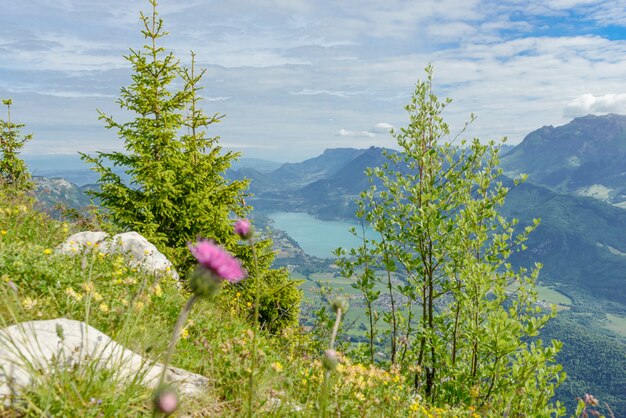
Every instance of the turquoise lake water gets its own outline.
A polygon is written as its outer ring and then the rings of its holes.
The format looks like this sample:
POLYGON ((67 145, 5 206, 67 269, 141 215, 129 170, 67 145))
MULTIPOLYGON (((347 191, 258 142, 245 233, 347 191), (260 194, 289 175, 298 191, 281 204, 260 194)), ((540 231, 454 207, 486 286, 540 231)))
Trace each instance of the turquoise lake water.
MULTIPOLYGON (((346 249, 357 247, 362 244, 362 241, 354 236, 349 232, 349 228, 354 226, 360 232, 360 224, 343 221, 322 221, 306 213, 282 212, 268 214, 268 217, 274 221, 274 226, 278 229, 285 231, 290 237, 294 239, 307 254, 322 258, 327 258, 334 257, 332 251, 338 247, 342 247, 346 249)), ((371 231, 367 236, 371 238, 371 231)))

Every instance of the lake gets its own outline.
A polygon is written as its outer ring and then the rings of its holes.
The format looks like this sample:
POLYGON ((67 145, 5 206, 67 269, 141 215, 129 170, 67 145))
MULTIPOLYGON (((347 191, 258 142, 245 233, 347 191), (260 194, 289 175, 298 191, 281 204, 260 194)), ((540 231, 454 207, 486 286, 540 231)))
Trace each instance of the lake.
MULTIPOLYGON (((307 254, 322 258, 327 258, 334 257, 332 251, 338 247, 342 247, 347 249, 356 247, 362 244, 361 240, 350 233, 349 228, 356 227, 358 232, 361 228, 356 222, 340 221, 322 221, 306 213, 294 212, 274 212, 267 216, 274 221, 274 227, 285 231, 290 237, 294 239, 307 254)), ((373 234, 370 230, 367 235, 371 238, 373 234)))

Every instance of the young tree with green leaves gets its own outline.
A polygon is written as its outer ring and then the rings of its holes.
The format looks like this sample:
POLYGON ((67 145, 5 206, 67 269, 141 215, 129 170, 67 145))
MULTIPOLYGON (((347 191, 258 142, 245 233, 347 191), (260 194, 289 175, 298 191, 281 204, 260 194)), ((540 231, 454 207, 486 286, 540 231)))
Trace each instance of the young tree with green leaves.
MULTIPOLYGON (((245 265, 250 266, 252 258, 249 248, 240 244, 233 230, 233 217, 244 217, 249 210, 243 199, 248 185, 247 181, 227 181, 223 174, 240 154, 231 152, 223 152, 218 143, 218 137, 207 137, 206 130, 209 126, 220 121, 224 115, 207 116, 199 105, 200 83, 205 70, 197 71, 193 52, 190 68, 183 68, 177 58, 158 44, 161 38, 168 34, 163 29, 163 20, 158 16, 156 0, 148 0, 153 10, 149 16, 141 15, 144 36, 148 43, 140 50, 131 50, 126 59, 133 67, 132 84, 121 89, 120 107, 134 114, 134 119, 126 122, 117 122, 113 117, 99 112, 108 129, 113 129, 124 142, 125 152, 98 152, 96 156, 83 155, 83 159, 93 164, 93 170, 100 173, 99 190, 92 192, 106 210, 105 216, 119 229, 137 231, 157 246, 176 266, 180 273, 186 274, 193 262, 186 245, 200 236, 214 240, 243 260, 245 265), (130 180, 125 180, 112 169, 122 167, 130 180)), ((290 281, 286 271, 270 269, 274 254, 270 251, 271 241, 264 240, 257 243, 259 258, 259 269, 266 292, 261 291, 261 300, 270 305, 261 305, 261 317, 269 327, 280 327, 296 322, 299 309, 300 294, 294 282, 290 281), (275 287, 283 288, 283 293, 275 295, 275 287)))
POLYGON ((32 139, 32 134, 22 136, 19 130, 26 125, 21 124, 17 124, 11 121, 11 111, 12 99, 3 99, 2 103, 7 109, 7 117, 6 121, 0 118, 0 181, 11 190, 15 192, 22 192, 32 189, 31 177, 24 161, 19 158, 19 153, 24 144, 32 139))
POLYGON ((524 249, 524 241, 539 221, 535 220, 520 233, 515 233, 517 220, 506 220, 497 213, 509 190, 500 182, 502 172, 498 165, 498 148, 493 141, 483 146, 476 138, 469 143, 448 140, 450 130, 441 115, 449 100, 441 103, 432 92, 432 67, 427 67, 427 80, 418 82, 410 104, 405 107, 409 115, 409 125, 393 133, 401 151, 387 153, 388 162, 367 172, 373 186, 359 198, 359 215, 376 233, 377 239, 364 238, 364 246, 340 257, 340 263, 347 277, 357 276, 356 288, 372 289, 374 279, 389 293, 391 302, 387 339, 380 342, 389 354, 389 360, 410 374, 416 390, 435 405, 463 405, 508 416, 550 416, 562 413, 560 406, 550 403, 555 387, 565 378, 560 366, 554 363, 561 344, 555 341, 545 346, 537 337, 539 329, 555 314, 546 312, 539 304, 534 287, 540 268, 514 270, 507 260, 512 253, 524 249))

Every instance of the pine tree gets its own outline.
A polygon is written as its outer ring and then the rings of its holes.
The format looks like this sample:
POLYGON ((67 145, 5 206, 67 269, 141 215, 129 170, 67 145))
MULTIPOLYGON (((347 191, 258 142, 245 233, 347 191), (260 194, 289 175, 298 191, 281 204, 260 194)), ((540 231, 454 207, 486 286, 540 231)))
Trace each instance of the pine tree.
MULTIPOLYGON (((100 190, 91 192, 106 210, 105 216, 120 229, 138 231, 158 247, 176 266, 180 273, 185 274, 191 266, 192 258, 186 245, 200 236, 217 242, 242 259, 245 265, 250 266, 252 258, 248 248, 238 243, 238 237, 233 234, 233 217, 243 217, 249 210, 243 199, 248 185, 248 181, 227 181, 223 174, 240 154, 231 152, 223 152, 218 143, 219 137, 207 137, 206 128, 222 119, 220 113, 208 117, 199 106, 200 83, 205 71, 196 71, 195 54, 191 54, 191 68, 183 68, 173 54, 157 44, 168 33, 163 30, 163 20, 158 16, 156 0, 149 0, 152 7, 152 15, 140 15, 147 44, 140 50, 131 50, 126 59, 133 66, 132 84, 121 89, 120 107, 133 113, 134 119, 127 122, 118 122, 111 116, 99 112, 108 129, 113 129, 124 142, 125 152, 98 152, 96 156, 83 155, 83 159, 95 165, 92 169, 100 173, 100 190), (123 168, 128 181, 114 171, 115 166, 123 168)), ((277 305, 267 297, 265 302, 274 305, 261 307, 262 317, 269 327, 281 327, 295 322, 299 311, 299 292, 285 271, 269 269, 273 259, 270 240, 258 242, 260 269, 267 292, 271 295, 273 286, 286 286, 285 297, 277 305)))
POLYGON ((506 220, 497 213, 509 191, 500 181, 502 172, 498 165, 498 149, 493 141, 483 145, 477 140, 455 144, 447 139, 450 132, 441 115, 449 100, 441 103, 432 92, 432 70, 429 66, 426 81, 418 82, 411 103, 405 107, 410 116, 408 126, 393 133, 401 152, 387 152, 388 162, 367 172, 373 185, 359 199, 359 217, 376 232, 377 239, 363 238, 363 245, 339 259, 346 277, 358 276, 355 284, 373 304, 382 292, 372 293, 376 282, 381 282, 392 308, 383 315, 390 327, 375 340, 375 330, 370 330, 370 352, 379 343, 387 350, 389 362, 409 373, 416 390, 436 406, 459 405, 508 416, 550 416, 561 413, 560 406, 551 404, 554 388, 565 378, 555 360, 561 344, 554 341, 546 345, 537 339, 538 332, 553 315, 539 305, 534 287, 540 268, 515 270, 507 261, 512 252, 524 250, 524 242, 537 224, 537 219, 516 234, 517 220, 506 220))
POLYGON ((12 99, 3 99, 2 102, 7 108, 7 121, 0 119, 0 182, 9 188, 7 189, 16 193, 23 192, 31 189, 33 186, 30 180, 31 177, 24 161, 19 158, 19 153, 24 144, 32 139, 32 134, 22 136, 19 130, 26 125, 13 123, 11 120, 11 111, 12 99))

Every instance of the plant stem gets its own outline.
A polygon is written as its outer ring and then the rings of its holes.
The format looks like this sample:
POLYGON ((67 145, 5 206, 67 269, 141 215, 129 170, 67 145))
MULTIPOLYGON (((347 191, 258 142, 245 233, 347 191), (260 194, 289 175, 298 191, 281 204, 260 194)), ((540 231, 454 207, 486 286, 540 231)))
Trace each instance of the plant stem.
POLYGON ((180 336, 180 332, 184 323, 185 323, 194 303, 197 301, 198 297, 197 295, 192 295, 187 302, 180 314, 174 328, 170 343, 169 343, 163 365, 163 369, 157 387, 159 387, 163 384, 165 377, 167 369, 173 355, 176 344, 180 336))
POLYGON ((258 257, 256 252, 256 248, 252 239, 250 239, 250 244, 252 251, 255 271, 254 278, 254 291, 255 295, 254 308, 254 329, 252 341, 251 365, 249 381, 248 412, 247 417, 253 417, 253 408, 255 391, 254 384, 255 382, 254 375, 256 367, 257 355, 257 335, 260 330, 259 319, 259 301, 260 297, 259 293, 260 289, 259 276, 258 257))
MULTIPOLYGON (((330 376, 330 370, 326 370, 323 377, 322 390, 320 404, 320 412, 319 416, 322 418, 326 418, 326 412, 328 392, 328 384, 330 376)), ((329 350, 334 350, 335 342, 342 316, 342 310, 337 308, 337 316, 333 328, 331 335, 331 338, 329 346, 329 350)))

